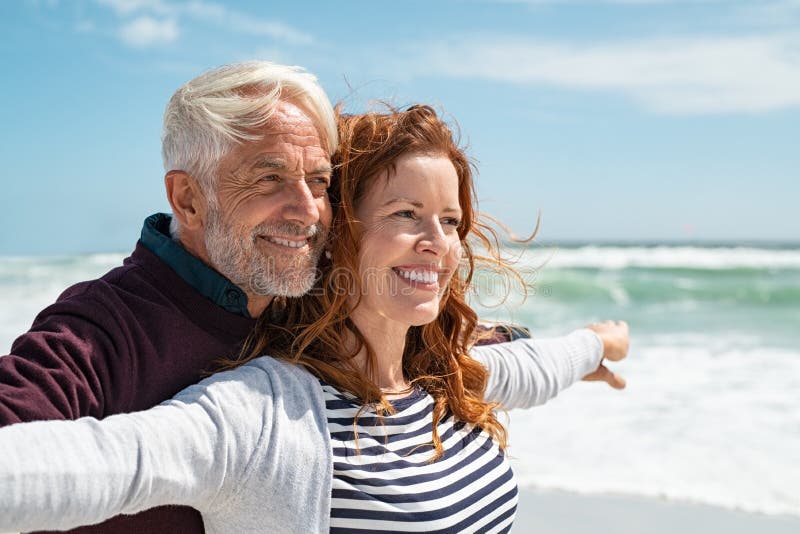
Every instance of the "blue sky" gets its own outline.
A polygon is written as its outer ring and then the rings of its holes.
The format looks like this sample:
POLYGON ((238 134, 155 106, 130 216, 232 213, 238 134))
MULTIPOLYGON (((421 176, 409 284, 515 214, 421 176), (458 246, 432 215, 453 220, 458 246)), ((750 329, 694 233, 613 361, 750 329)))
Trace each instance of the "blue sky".
POLYGON ((739 1, 735 0, 468 0, 385 2, 224 2, 208 0, 14 0, 0 3, 0 59, 3 65, 1 154, 4 191, 0 205, 0 254, 45 254, 131 250, 146 215, 165 210, 159 140, 162 110, 174 89, 209 67, 253 57, 301 65, 317 75, 334 102, 342 100, 351 111, 362 110, 377 98, 402 105, 420 102, 438 105, 456 120, 478 165, 481 208, 525 234, 541 209, 543 242, 563 240, 800 240, 800 148, 800 0, 739 1))

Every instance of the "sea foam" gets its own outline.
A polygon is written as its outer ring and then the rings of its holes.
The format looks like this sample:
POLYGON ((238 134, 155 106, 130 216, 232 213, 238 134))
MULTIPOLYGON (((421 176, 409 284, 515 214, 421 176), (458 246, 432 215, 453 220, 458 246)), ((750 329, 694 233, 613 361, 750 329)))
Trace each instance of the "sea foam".
MULTIPOLYGON (((539 266, 531 299, 511 299, 512 307, 480 309, 487 319, 511 319, 532 329, 536 336, 559 335, 596 319, 625 319, 631 324, 632 344, 628 360, 611 366, 628 380, 628 389, 619 392, 597 383, 581 383, 541 408, 511 411, 511 456, 521 485, 584 492, 620 493, 699 502, 759 512, 800 515, 800 301, 800 251, 793 249, 763 249, 743 247, 583 247, 529 250, 523 253, 523 265, 539 266)), ((98 254, 82 256, 0 258, 0 353, 7 351, 14 338, 29 327, 35 315, 72 283, 96 277, 122 262, 123 254, 98 254)))
POLYGON ((631 267, 689 269, 800 269, 800 249, 770 249, 747 247, 715 247, 711 248, 694 246, 655 246, 609 247, 605 246, 559 247, 546 247, 530 246, 522 254, 521 263, 532 267, 545 266, 549 268, 575 267, 609 269, 622 269, 631 267))
POLYGON ((511 454, 521 486, 557 489, 588 493, 619 493, 697 502, 756 512, 800 516, 800 412, 800 352, 762 346, 743 349, 695 336, 694 342, 673 344, 635 343, 629 361, 619 365, 608 364, 628 379, 628 389, 618 392, 596 383, 577 385, 544 407, 511 413, 511 454))

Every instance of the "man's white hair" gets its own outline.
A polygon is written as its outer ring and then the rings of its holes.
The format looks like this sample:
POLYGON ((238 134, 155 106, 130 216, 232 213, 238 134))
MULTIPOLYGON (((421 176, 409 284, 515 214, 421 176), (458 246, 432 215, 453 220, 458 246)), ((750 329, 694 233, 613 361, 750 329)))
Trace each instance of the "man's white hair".
MULTIPOLYGON (((331 103, 315 77, 300 67, 281 65, 266 61, 251 61, 227 65, 211 70, 195 78, 179 88, 169 101, 164 115, 162 141, 162 155, 165 171, 180 170, 187 172, 198 180, 210 204, 216 205, 215 181, 219 163, 234 146, 242 142, 256 140, 261 137, 253 131, 264 125, 270 117, 279 101, 288 101, 303 109, 316 125, 329 153, 335 152, 338 143, 335 116, 331 103)), ((173 217, 173 234, 177 230, 173 217)))

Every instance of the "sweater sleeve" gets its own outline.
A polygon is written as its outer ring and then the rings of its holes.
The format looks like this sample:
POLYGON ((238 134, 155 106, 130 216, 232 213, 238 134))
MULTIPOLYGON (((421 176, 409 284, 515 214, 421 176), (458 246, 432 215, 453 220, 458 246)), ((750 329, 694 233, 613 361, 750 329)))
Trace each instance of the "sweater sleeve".
POLYGON ((261 370, 245 367, 226 373, 221 373, 182 392, 175 398, 147 411, 113 416, 100 421, 85 417, 76 421, 54 421, 17 424, 0 429, 0 530, 69 529, 80 525, 93 524, 120 513, 132 513, 163 504, 186 504, 204 512, 237 491, 236 481, 244 477, 253 452, 270 425, 267 416, 270 412, 269 381, 261 370))
POLYGON ((603 350, 602 342, 596 333, 588 329, 579 329, 564 337, 545 339, 520 339, 510 342, 472 347, 471 356, 485 366, 490 372, 485 396, 487 400, 498 402, 506 409, 527 408, 543 404, 597 368, 601 362, 603 350))
MULTIPOLYGON (((103 395, 114 368, 127 365, 129 360, 125 357, 126 345, 118 341, 112 314, 97 300, 89 297, 91 285, 87 283, 69 289, 76 296, 56 302, 38 315, 29 331, 18 337, 13 344, 9 354, 0 357, 0 426, 19 422, 49 419, 76 419, 83 416, 104 417, 106 400, 103 395)), ((120 369, 120 376, 128 374, 126 369, 120 369)))

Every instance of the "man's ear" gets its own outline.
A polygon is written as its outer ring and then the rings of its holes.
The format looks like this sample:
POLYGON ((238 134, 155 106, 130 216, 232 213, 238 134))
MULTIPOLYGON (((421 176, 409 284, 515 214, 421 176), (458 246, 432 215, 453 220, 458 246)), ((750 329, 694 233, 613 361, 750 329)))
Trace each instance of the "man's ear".
POLYGON ((184 171, 172 170, 165 175, 165 186, 168 200, 172 208, 173 215, 179 222, 181 227, 190 230, 198 230, 203 227, 206 220, 207 201, 199 183, 194 177, 184 171))

